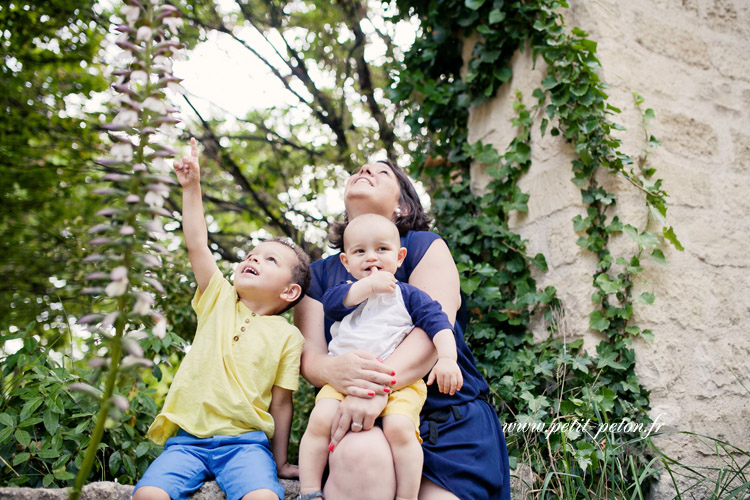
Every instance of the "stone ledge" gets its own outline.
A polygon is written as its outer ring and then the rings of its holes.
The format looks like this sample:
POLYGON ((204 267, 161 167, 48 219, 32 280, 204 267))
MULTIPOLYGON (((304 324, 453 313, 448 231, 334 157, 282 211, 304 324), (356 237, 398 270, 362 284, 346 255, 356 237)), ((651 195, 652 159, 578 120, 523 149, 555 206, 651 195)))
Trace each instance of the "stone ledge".
MULTIPOLYGON (((95 482, 84 486, 80 500, 130 500, 134 485, 123 485, 112 482, 95 482)), ((0 487, 0 500, 66 500, 68 496, 68 488, 16 488, 0 487)), ((191 496, 191 500, 225 500, 226 496, 215 481, 208 481, 198 491, 191 496)), ((299 483, 295 480, 279 479, 285 489, 285 500, 293 500, 299 492, 299 483)))

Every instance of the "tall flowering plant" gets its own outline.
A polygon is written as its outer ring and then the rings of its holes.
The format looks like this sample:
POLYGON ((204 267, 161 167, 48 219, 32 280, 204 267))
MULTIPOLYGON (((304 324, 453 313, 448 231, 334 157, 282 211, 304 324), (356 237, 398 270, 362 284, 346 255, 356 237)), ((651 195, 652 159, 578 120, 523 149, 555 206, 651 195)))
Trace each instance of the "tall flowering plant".
POLYGON ((109 416, 129 409, 130 400, 115 393, 118 376, 126 369, 152 366, 153 362, 146 358, 140 341, 150 337, 163 338, 166 333, 166 319, 153 308, 155 294, 164 294, 164 288, 154 274, 166 252, 159 242, 164 234, 161 216, 172 216, 163 206, 173 181, 168 175, 167 160, 176 152, 163 144, 172 133, 177 119, 171 116, 177 111, 167 105, 166 89, 181 91, 179 80, 172 75, 172 58, 181 47, 176 35, 181 22, 179 9, 158 0, 126 0, 120 11, 126 23, 116 27, 119 35, 115 44, 122 50, 115 60, 122 66, 114 71, 117 81, 113 88, 116 92, 111 102, 113 120, 101 126, 113 141, 109 157, 100 161, 107 173, 102 178, 109 184, 92 192, 105 198, 104 207, 98 214, 104 221, 90 228, 92 253, 85 259, 98 269, 87 276, 83 293, 99 297, 100 311, 81 317, 79 323, 91 332, 96 352, 88 364, 103 367, 103 387, 80 383, 71 384, 70 389, 87 393, 99 399, 100 403, 95 425, 69 498, 78 499, 91 470, 109 416))

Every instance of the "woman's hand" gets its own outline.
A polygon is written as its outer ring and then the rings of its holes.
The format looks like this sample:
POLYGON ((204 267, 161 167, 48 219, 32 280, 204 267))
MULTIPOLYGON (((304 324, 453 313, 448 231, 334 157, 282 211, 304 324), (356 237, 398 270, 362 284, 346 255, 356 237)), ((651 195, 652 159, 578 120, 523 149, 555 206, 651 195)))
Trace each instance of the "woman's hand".
POLYGON ((368 352, 360 350, 356 350, 343 355, 331 358, 329 365, 325 371, 325 378, 329 384, 345 395, 361 398, 368 398, 378 395, 385 395, 396 382, 395 373, 390 367, 368 352))
POLYGON ((337 445, 349 431, 356 432, 367 431, 373 428, 375 420, 382 412, 385 407, 388 400, 388 396, 384 395, 365 399, 351 396, 346 397, 338 406, 338 409, 332 421, 331 432, 331 445, 329 449, 333 451, 337 445))
POLYGON ((302 374, 309 382, 318 387, 329 384, 343 394, 364 398, 386 394, 385 388, 390 388, 396 379, 394 370, 371 354, 364 351, 354 351, 341 356, 333 357, 328 355, 327 344, 323 330, 324 326, 324 316, 323 307, 320 302, 306 296, 294 309, 294 321, 305 337, 305 343, 302 354, 301 367, 302 374))

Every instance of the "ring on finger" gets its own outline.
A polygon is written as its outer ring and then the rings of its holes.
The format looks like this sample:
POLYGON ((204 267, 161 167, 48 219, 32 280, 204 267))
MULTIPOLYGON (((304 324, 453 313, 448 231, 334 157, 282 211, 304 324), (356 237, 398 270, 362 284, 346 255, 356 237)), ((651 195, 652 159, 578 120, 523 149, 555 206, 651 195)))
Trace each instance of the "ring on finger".
POLYGON ((363 424, 358 422, 352 422, 351 427, 356 428, 357 428, 361 429, 363 426, 363 424))

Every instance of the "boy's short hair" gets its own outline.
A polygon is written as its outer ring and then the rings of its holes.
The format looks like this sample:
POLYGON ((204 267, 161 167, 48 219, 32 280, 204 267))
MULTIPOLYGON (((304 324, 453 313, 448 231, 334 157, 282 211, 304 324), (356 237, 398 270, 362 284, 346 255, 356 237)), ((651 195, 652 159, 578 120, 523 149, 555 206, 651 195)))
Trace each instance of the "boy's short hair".
POLYGON ((298 263, 292 268, 291 275, 292 282, 298 284, 301 288, 301 294, 296 300, 283 309, 280 313, 287 311, 301 301, 309 288, 311 280, 310 265, 310 260, 308 255, 297 245, 290 238, 276 237, 265 241, 279 243, 284 245, 294 251, 298 263))

